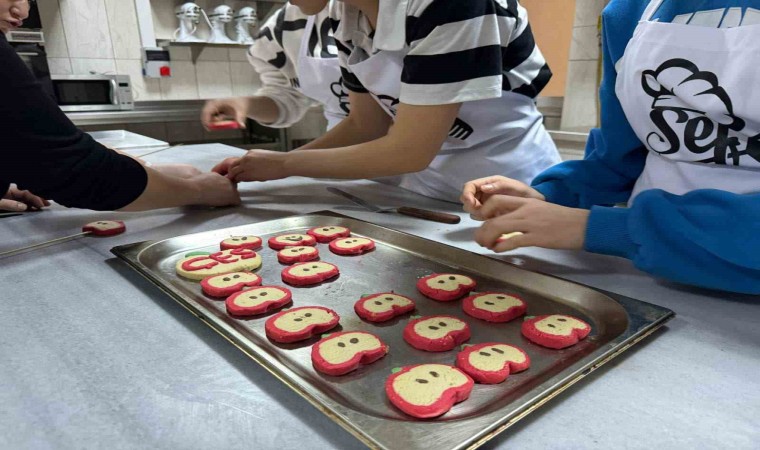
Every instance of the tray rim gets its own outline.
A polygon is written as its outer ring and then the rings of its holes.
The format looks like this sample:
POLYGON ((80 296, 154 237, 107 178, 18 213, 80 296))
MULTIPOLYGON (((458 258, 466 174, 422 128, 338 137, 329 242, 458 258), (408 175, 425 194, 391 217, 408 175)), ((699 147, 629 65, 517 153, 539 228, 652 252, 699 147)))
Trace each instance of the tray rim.
MULTIPOLYGON (((551 385, 528 402, 515 408, 512 412, 477 432, 472 436, 451 449, 475 449, 483 445, 593 372, 652 334, 675 316, 675 312, 667 308, 600 289, 539 271, 525 269, 511 263, 423 237, 328 210, 324 210, 282 217, 255 223, 256 225, 297 218, 325 217, 357 221, 441 246, 449 247, 494 262, 571 284, 602 294, 620 305, 630 319, 631 311, 624 303, 631 303, 659 310, 660 315, 654 320, 645 320, 646 325, 639 329, 631 331, 630 327, 620 335, 566 368, 571 371, 555 381, 563 372, 543 382, 541 386, 551 381, 551 385)), ((141 252, 149 247, 179 238, 187 238, 220 230, 208 230, 165 239, 144 241, 112 247, 111 252, 163 292, 258 364, 369 448, 376 449, 386 449, 390 448, 355 426, 348 417, 326 405, 319 398, 288 379, 287 373, 280 373, 278 366, 288 367, 282 363, 267 360, 264 354, 260 355, 239 343, 235 339, 243 340, 237 331, 225 329, 224 324, 216 318, 203 316, 195 302, 170 289, 152 273, 150 268, 141 264, 138 258, 141 252)), ((251 227, 249 224, 232 227, 228 229, 251 227)), ((338 404, 338 408, 346 408, 338 404)))

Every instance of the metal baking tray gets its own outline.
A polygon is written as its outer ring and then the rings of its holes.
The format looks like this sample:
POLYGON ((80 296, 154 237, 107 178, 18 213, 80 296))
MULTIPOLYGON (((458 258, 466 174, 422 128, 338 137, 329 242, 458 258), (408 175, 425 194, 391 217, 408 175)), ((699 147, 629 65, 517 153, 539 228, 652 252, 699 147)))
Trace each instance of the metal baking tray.
POLYGON ((604 293, 562 279, 526 270, 494 259, 331 212, 322 212, 242 226, 117 247, 111 251, 340 425, 371 448, 386 449, 458 449, 478 447, 551 399, 586 375, 653 332, 674 315, 673 311, 632 299, 604 293), (265 337, 264 323, 269 316, 242 320, 227 315, 224 302, 204 296, 198 283, 185 280, 175 275, 175 262, 191 251, 218 251, 220 241, 232 235, 257 235, 264 239, 265 247, 260 250, 264 263, 258 272, 266 284, 283 285, 280 274, 284 266, 277 262, 276 252, 265 246, 268 237, 282 233, 303 232, 310 227, 336 224, 350 228, 354 235, 372 238, 377 242, 376 250, 365 255, 348 257, 332 254, 325 244, 318 244, 322 260, 336 264, 342 273, 334 280, 309 288, 293 288, 293 306, 320 305, 334 309, 342 316, 338 330, 359 330, 373 332, 390 346, 390 353, 381 360, 342 377, 325 376, 312 369, 310 347, 318 338, 294 344, 276 344, 265 337), (531 368, 497 385, 475 385, 469 399, 456 405, 446 414, 434 420, 416 420, 398 411, 387 401, 383 385, 393 368, 422 362, 454 364, 457 350, 437 354, 416 350, 404 342, 401 333, 410 316, 404 316, 379 325, 362 321, 353 311, 353 305, 362 295, 392 290, 417 300, 417 315, 450 314, 468 321, 473 332, 469 343, 500 341, 517 345, 528 353, 532 361, 531 368), (575 346, 560 351, 542 348, 525 340, 520 334, 521 319, 505 324, 490 324, 463 314, 460 301, 443 303, 424 298, 415 288, 416 279, 435 272, 457 272, 477 279, 477 291, 503 291, 521 294, 528 305, 528 315, 560 313, 578 316, 593 325, 589 337, 575 346))

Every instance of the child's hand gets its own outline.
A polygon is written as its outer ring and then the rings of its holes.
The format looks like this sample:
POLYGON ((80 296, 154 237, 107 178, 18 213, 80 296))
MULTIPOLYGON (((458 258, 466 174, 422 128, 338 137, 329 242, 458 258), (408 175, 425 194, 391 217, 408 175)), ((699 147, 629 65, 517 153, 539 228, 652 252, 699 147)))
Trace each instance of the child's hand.
POLYGON ((481 212, 487 220, 475 233, 475 239, 480 245, 498 253, 529 246, 557 249, 582 249, 584 245, 585 235, 589 214, 588 210, 564 207, 536 199, 507 196, 493 196, 483 205, 481 212), (502 235, 516 232, 522 233, 509 238, 498 242, 502 235))
POLYGON ((546 200, 540 192, 521 182, 501 176, 492 176, 471 181, 465 184, 460 200, 463 204, 466 212, 470 213, 473 218, 477 220, 486 220, 488 217, 483 217, 480 211, 484 204, 494 195, 506 195, 524 198, 531 198, 541 200, 546 200))
POLYGON ((266 181, 284 178, 288 176, 284 167, 285 159, 287 154, 281 152, 261 150, 250 150, 246 155, 240 158, 229 158, 214 168, 214 171, 221 174, 224 173, 231 180, 235 182, 254 181, 266 181))

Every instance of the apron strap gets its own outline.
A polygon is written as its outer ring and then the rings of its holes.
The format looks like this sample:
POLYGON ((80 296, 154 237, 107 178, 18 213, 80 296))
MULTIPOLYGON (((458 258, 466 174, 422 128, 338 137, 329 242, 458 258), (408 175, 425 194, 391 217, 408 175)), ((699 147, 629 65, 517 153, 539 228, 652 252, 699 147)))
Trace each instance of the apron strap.
POLYGON ((642 15, 640 22, 646 22, 651 21, 652 16, 653 16, 664 2, 666 0, 651 0, 649 4, 642 15))

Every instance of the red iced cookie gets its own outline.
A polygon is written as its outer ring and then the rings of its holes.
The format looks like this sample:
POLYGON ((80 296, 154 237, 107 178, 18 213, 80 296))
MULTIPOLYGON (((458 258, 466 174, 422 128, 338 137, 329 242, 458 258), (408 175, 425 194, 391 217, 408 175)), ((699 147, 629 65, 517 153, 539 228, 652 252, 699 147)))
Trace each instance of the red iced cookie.
POLYGON ((331 241, 329 247, 332 252, 339 255, 360 255, 371 251, 375 249, 375 244, 373 240, 367 238, 354 237, 344 238, 331 241))
POLYGON ((225 303, 228 313, 235 316, 251 316, 258 315, 281 308, 288 304, 292 301, 292 296, 290 291, 286 288, 271 286, 262 286, 238 292, 227 298, 225 303))
POLYGON ((306 246, 299 246, 297 247, 290 247, 280 250, 277 254, 278 261, 283 264, 293 264, 299 262, 311 261, 319 258, 319 252, 316 247, 306 246))
POLYGON ((233 120, 222 120, 209 123, 207 128, 211 131, 226 130, 235 130, 240 128, 240 124, 233 120))
POLYGON ((316 227, 307 231, 308 234, 316 238, 317 241, 321 243, 327 243, 339 238, 349 237, 352 234, 348 228, 339 226, 324 226, 322 227, 316 227))
POLYGON ((358 316, 368 321, 375 322, 383 322, 412 311, 415 309, 415 302, 410 298, 393 293, 381 293, 371 295, 364 297, 355 303, 354 309, 358 316))
POLYGON ((523 322, 521 331, 524 337, 532 342, 542 346, 554 349, 561 349, 574 345, 583 339, 587 337, 591 330, 590 324, 574 317, 565 315, 545 315, 532 318, 523 322))
POLYGON ((246 287, 251 287, 260 286, 262 282, 261 277, 250 272, 242 271, 240 272, 234 272, 226 274, 210 276, 203 279, 200 284, 203 292, 212 297, 227 297, 237 292, 242 290, 246 287))
POLYGON ((340 332, 328 336, 313 345, 311 355, 314 368, 318 371, 328 375, 337 376, 343 375, 357 369, 361 365, 368 365, 387 355, 389 347, 373 334, 362 332, 340 332))
POLYGON ((455 317, 451 316, 440 315, 438 316, 430 316, 417 319, 410 321, 404 329, 403 334, 403 339, 413 347, 422 350, 433 352, 447 351, 454 348, 470 339, 470 329, 467 323, 455 317))
POLYGON ((83 226, 82 231, 85 232, 89 232, 95 236, 114 236, 125 232, 126 228, 123 221, 98 221, 89 223, 83 226))
POLYGON ((463 300, 463 308, 464 312, 473 317, 490 322, 507 322, 525 314, 527 309, 527 305, 522 298, 514 294, 509 294, 492 292, 469 296, 463 300))
POLYGON ((245 248, 254 250, 259 249, 262 245, 262 239, 256 236, 252 236, 233 236, 222 241, 221 240, 220 246, 221 250, 225 250, 241 248, 245 248))
POLYGON ((339 274, 338 268, 334 264, 319 261, 298 263, 286 268, 282 272, 282 280, 287 283, 296 286, 302 286, 313 285, 334 277, 339 274))
POLYGON ((452 301, 458 299, 472 291, 476 286, 476 281, 467 276, 456 274, 450 274, 434 274, 420 279, 417 283, 417 287, 420 292, 429 298, 440 301, 452 301))
POLYGON ((464 372, 453 366, 438 364, 422 364, 420 365, 406 366, 388 378, 385 385, 386 394, 392 404, 408 415, 419 418, 432 418, 437 417, 449 411, 455 404, 465 400, 469 397, 475 382, 464 372))
POLYGON ((529 368, 530 360, 527 354, 517 347, 501 343, 485 343, 465 347, 457 356, 456 366, 461 369, 479 383, 486 384, 496 384, 505 381, 511 373, 521 372, 529 368))
POLYGON ((288 247, 301 246, 312 246, 316 245, 316 239, 312 236, 305 234, 286 234, 283 235, 272 237, 268 240, 269 247, 275 250, 281 250, 288 247))
POLYGON ((278 313, 267 320, 265 324, 265 331, 267 336, 274 341, 282 343, 290 343, 305 340, 311 337, 325 332, 337 326, 341 317, 334 311, 325 307, 313 306, 302 307, 294 308, 278 313))

